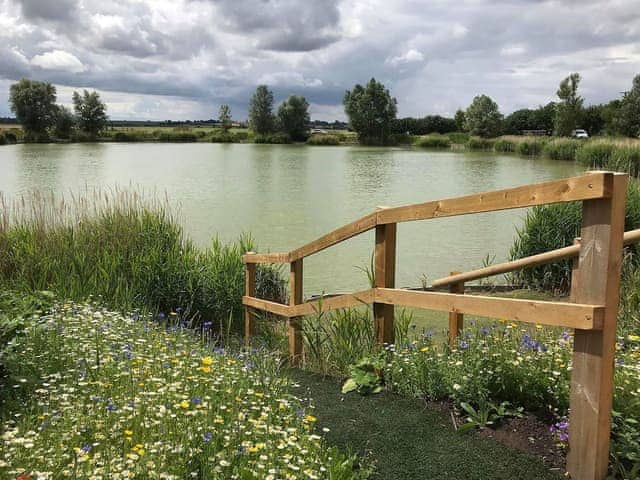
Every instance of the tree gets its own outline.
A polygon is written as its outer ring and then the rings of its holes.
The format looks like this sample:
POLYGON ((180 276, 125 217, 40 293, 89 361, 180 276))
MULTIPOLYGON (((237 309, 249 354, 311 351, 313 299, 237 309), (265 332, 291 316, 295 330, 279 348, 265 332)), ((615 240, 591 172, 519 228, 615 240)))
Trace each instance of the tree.
POLYGON ((621 101, 619 109, 614 118, 614 126, 616 131, 624 135, 632 137, 636 137, 640 136, 640 74, 633 78, 632 89, 625 93, 621 101))
POLYGON ((273 114, 273 105, 274 99, 273 94, 266 85, 259 85, 251 99, 249 109, 249 122, 251 127, 254 132, 261 135, 270 133, 274 131, 275 118, 273 114))
POLYGON ((389 91, 379 82, 372 78, 364 87, 357 83, 351 91, 346 91, 343 101, 351 128, 357 133, 360 142, 371 144, 383 144, 388 142, 392 124, 395 119, 397 111, 397 100, 391 97, 389 91))
POLYGON ((456 131, 463 132, 465 128, 466 116, 464 110, 460 109, 458 109, 455 114, 454 119, 456 127, 456 131))
POLYGON ((309 105, 305 97, 297 95, 290 95, 280 106, 278 110, 278 120, 280 128, 294 141, 303 141, 307 139, 308 135, 308 125, 310 121, 310 116, 308 111, 309 105))
POLYGON ((535 111, 535 121, 536 129, 540 130, 544 130, 550 133, 549 134, 553 131, 557 105, 555 102, 550 102, 543 106, 539 106, 535 111))
POLYGON ((581 119, 583 103, 583 98, 578 95, 577 92, 581 78, 578 73, 573 73, 562 80, 556 93, 560 100, 557 105, 554 123, 554 133, 559 136, 570 136, 578 125, 581 119))
POLYGON ((606 105, 592 105, 586 108, 585 108, 581 116, 581 127, 585 129, 591 137, 592 136, 601 133, 605 125, 605 119, 604 110, 606 109, 606 105))
POLYGON ((58 138, 62 139, 66 139, 70 138, 72 130, 76 123, 76 120, 71 110, 64 106, 57 106, 57 109, 55 122, 54 135, 58 138))
POLYGON ((77 120, 80 128, 92 137, 96 136, 105 128, 108 118, 106 114, 106 106, 101 100, 99 95, 96 91, 90 92, 84 90, 82 95, 74 91, 72 99, 77 120))
POLYGON ((18 82, 11 85, 9 101, 11 110, 15 115, 17 119, 22 126, 27 140, 34 140, 46 138, 48 128, 54 124, 57 110, 55 105, 56 99, 56 87, 49 83, 25 79, 23 79, 18 82))
POLYGON ((218 119, 220 126, 221 130, 226 134, 231 127, 231 122, 232 116, 230 107, 226 104, 222 104, 219 110, 218 119))
POLYGON ((488 95, 479 95, 474 98, 471 104, 468 108, 465 115, 466 116, 465 129, 473 135, 484 137, 493 137, 497 136, 501 133, 503 116, 499 111, 498 105, 488 95))
POLYGON ((536 119, 536 111, 529 109, 521 109, 513 112, 504 118, 504 133, 512 135, 517 135, 522 134, 524 130, 537 130, 536 119))

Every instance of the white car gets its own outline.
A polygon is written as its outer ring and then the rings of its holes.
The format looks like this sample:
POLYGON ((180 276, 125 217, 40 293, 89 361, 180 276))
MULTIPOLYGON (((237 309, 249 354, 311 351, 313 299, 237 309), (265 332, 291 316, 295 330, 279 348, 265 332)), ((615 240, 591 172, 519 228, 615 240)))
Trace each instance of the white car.
POLYGON ((572 132, 572 136, 575 138, 589 138, 589 136, 586 130, 582 129, 577 129, 572 132))

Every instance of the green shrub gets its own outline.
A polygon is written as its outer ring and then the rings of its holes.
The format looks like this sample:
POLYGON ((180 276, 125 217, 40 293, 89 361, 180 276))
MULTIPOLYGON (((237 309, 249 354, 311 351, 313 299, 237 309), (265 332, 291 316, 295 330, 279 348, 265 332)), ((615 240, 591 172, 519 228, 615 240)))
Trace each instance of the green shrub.
POLYGON ((582 143, 576 151, 575 159, 586 166, 599 169, 607 167, 611 156, 616 148, 614 144, 595 141, 595 142, 582 143))
POLYGON ((236 140, 234 134, 230 132, 226 132, 222 130, 216 130, 211 134, 210 141, 213 143, 234 143, 236 140))
POLYGON ((469 138, 468 142, 466 143, 466 147, 471 150, 489 150, 493 149, 494 144, 495 140, 494 139, 490 139, 479 137, 473 137, 469 138))
POLYGON ((521 155, 528 156, 538 156, 542 154, 544 147, 547 142, 546 138, 525 137, 524 139, 517 143, 516 152, 521 155))
POLYGON ((140 137, 134 133, 130 132, 126 132, 118 131, 112 137, 114 141, 119 142, 135 142, 142 141, 140 137))
MULTIPOLYGON (((564 247, 572 244, 575 238, 580 236, 582 210, 580 202, 571 202, 548 205, 536 206, 527 212, 523 226, 517 230, 516 237, 510 251, 511 259, 521 258, 564 247)), ((571 259, 549 264, 536 266, 515 272, 513 275, 514 281, 532 289, 565 292, 569 290, 572 265, 571 259)), ((628 188, 626 209, 625 230, 640 228, 640 182, 631 181, 628 188)))
POLYGON ((450 139, 452 144, 459 144, 463 145, 467 143, 469 140, 469 134, 465 132, 450 132, 452 133, 447 133, 446 136, 450 139))
POLYGON ((416 142, 416 146, 424 148, 451 148, 451 141, 449 137, 445 135, 437 134, 430 134, 428 135, 419 137, 416 142))
POLYGON ((280 132, 275 133, 262 135, 256 135, 253 142, 260 144, 286 144, 291 143, 291 139, 286 133, 280 132))
POLYGON ((197 142, 197 137, 195 133, 184 131, 175 131, 173 132, 162 132, 157 138, 158 141, 165 142, 197 142))
MULTIPOLYGON (((254 248, 249 237, 242 237, 238 242, 225 244, 216 239, 208 249, 197 249, 183 234, 182 229, 166 206, 157 201, 141 199, 138 194, 122 192, 107 194, 94 191, 94 195, 77 196, 72 203, 64 203, 59 199, 37 196, 12 208, 1 204, 3 212, 12 212, 9 219, 0 225, 0 287, 28 292, 50 290, 65 299, 82 300, 94 296, 113 308, 130 310, 136 308, 167 312, 180 308, 199 322, 205 319, 219 321, 231 317, 238 329, 242 310, 241 300, 244 290, 244 266, 241 259, 242 254, 254 248)), ((287 299, 281 274, 265 265, 257 273, 260 294, 270 298, 287 299)))
POLYGON ((237 131, 233 132, 233 135, 236 142, 244 142, 250 140, 251 136, 249 131, 247 130, 240 130, 242 131, 237 131))
POLYGON ((571 161, 575 160, 575 155, 577 150, 582 144, 580 140, 564 139, 558 138, 546 143, 543 149, 543 154, 554 160, 558 160, 571 161))
POLYGON ((516 150, 516 142, 510 139, 505 138, 500 136, 494 143, 494 151, 502 153, 514 153, 516 150))
POLYGON ((333 146, 340 145, 340 140, 337 135, 329 134, 322 134, 320 135, 313 135, 308 138, 306 142, 309 145, 333 146))

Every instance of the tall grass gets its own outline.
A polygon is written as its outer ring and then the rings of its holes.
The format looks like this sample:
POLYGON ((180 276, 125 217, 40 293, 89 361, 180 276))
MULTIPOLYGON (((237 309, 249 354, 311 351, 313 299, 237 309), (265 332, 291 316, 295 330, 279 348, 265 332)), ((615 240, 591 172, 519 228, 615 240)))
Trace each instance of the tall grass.
POLYGON ((543 150, 543 154, 554 160, 573 161, 577 150, 581 146, 581 141, 577 140, 562 138, 556 138, 545 144, 543 150))
MULTIPOLYGON (((67 198, 37 193, 10 204, 0 196, 0 287, 25 291, 51 290, 63 298, 78 300, 96 297, 110 307, 129 310, 139 308, 168 313, 180 309, 197 322, 230 319, 238 325, 242 310, 241 299, 244 289, 244 271, 241 254, 254 249, 251 237, 244 235, 237 242, 226 244, 215 238, 208 249, 198 249, 185 236, 166 199, 148 198, 135 192, 116 190, 107 192, 95 190, 67 198)), ((284 282, 279 271, 266 267, 258 271, 257 286, 265 298, 285 299, 284 282)))
POLYGON ((416 146, 424 148, 450 148, 452 143, 450 138, 445 135, 435 133, 424 136, 418 138, 415 143, 416 146))
MULTIPOLYGON (((361 358, 375 353, 382 349, 377 341, 372 307, 364 305, 360 307, 319 313, 305 318, 303 325, 303 334, 305 358, 305 367, 325 374, 340 375, 347 374, 349 366, 361 358)), ((395 331, 396 344, 404 344, 408 342, 408 332, 412 317, 403 310, 396 310, 395 331)))
MULTIPOLYGON (((580 235, 581 217, 581 203, 571 202, 533 207, 526 215, 523 227, 517 230, 516 238, 510 252, 511 259, 516 259, 571 245, 574 239, 580 235)), ((518 271, 512 275, 515 281, 533 289, 556 291, 565 293, 569 290, 572 265, 571 260, 564 260, 553 264, 541 265, 518 271)), ((629 184, 627 195, 625 230, 640 228, 640 181, 632 180, 629 184)))
POLYGON ((330 134, 322 134, 320 135, 313 135, 308 138, 306 142, 308 145, 329 146, 335 146, 340 144, 340 139, 338 136, 330 134))
POLYGON ((478 137, 470 137, 466 144, 466 147, 471 150, 492 150, 496 139, 489 139, 478 137))
POLYGON ((517 148, 517 143, 513 138, 507 137, 499 137, 494 144, 494 151, 502 153, 515 153, 517 148))

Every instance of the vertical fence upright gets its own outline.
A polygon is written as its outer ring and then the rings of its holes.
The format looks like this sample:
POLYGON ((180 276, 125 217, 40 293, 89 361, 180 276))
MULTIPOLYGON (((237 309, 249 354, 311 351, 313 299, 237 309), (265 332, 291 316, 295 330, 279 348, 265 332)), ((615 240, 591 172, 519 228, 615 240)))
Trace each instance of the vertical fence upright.
MULTIPOLYGON (((375 226, 374 274, 375 288, 395 288, 396 247, 397 223, 389 223, 375 226)), ((388 304, 374 303, 373 308, 378 342, 382 344, 391 344, 395 342, 394 327, 394 305, 388 304)))
MULTIPOLYGON (((292 364, 296 365, 301 361, 302 355, 302 321, 301 317, 293 317, 288 320, 288 335, 290 359, 292 364)), ((290 306, 295 306, 303 303, 303 260, 299 259, 290 263, 290 306)))
POLYGON ((572 300, 577 303, 604 305, 604 317, 602 329, 587 330, 575 329, 572 376, 571 381, 569 441, 567 469, 572 478, 583 480, 600 480, 605 479, 608 465, 611 413, 613 390, 616 324, 622 256, 627 174, 610 174, 609 197, 583 201, 580 253, 576 272, 573 276, 577 284, 572 287, 572 300))
MULTIPOLYGON (((449 312, 449 323, 448 332, 449 344, 451 347, 455 346, 457 338, 463 329, 464 315, 454 310, 454 311, 449 312)), ((464 282, 458 282, 450 285, 449 289, 450 293, 459 294, 464 294, 464 282)), ((449 275, 455 275, 461 273, 457 271, 452 271, 449 275)))
MULTIPOLYGON (((255 263, 245 263, 245 296, 251 297, 255 296, 255 287, 256 265, 255 263)), ((246 346, 250 346, 251 338, 255 334, 254 316, 249 306, 244 306, 244 326, 245 334, 244 338, 246 346)), ((251 254, 254 252, 249 252, 247 253, 251 254)))

